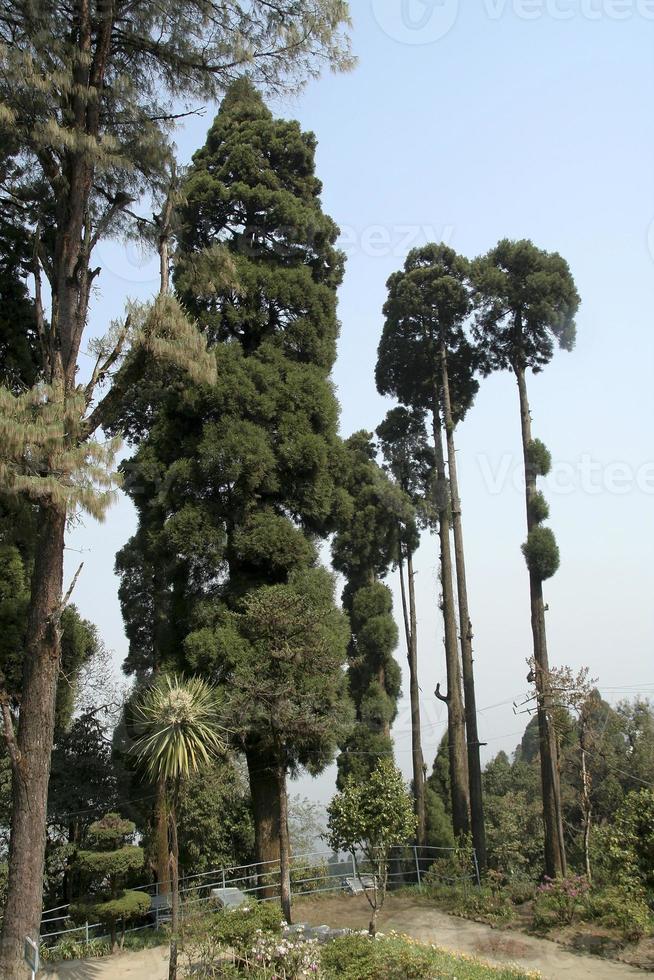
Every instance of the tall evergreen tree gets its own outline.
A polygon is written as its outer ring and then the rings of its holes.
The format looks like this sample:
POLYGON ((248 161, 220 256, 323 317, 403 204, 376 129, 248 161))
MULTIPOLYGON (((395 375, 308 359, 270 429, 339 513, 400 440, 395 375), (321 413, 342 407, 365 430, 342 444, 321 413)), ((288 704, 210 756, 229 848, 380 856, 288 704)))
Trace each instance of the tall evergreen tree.
POLYGON ((344 484, 349 496, 332 548, 333 566, 347 577, 342 601, 350 618, 351 634, 349 653, 349 686, 356 710, 357 723, 338 760, 340 787, 349 775, 362 781, 374 770, 381 758, 393 754, 391 727, 396 715, 401 686, 401 671, 392 654, 398 642, 398 630, 392 613, 392 593, 381 580, 398 560, 400 536, 415 535, 414 516, 409 500, 388 478, 375 461, 376 449, 369 432, 357 432, 346 441, 347 454, 343 469, 344 484))
MULTIPOLYGON (((225 643, 217 642, 248 593, 265 586, 287 585, 291 575, 316 566, 316 541, 331 532, 346 496, 339 488, 342 448, 337 432, 338 408, 329 376, 337 339, 336 289, 342 278, 343 257, 333 246, 339 231, 320 206, 321 185, 314 172, 315 138, 294 123, 274 118, 252 85, 243 80, 231 86, 202 149, 195 156, 185 184, 174 280, 180 298, 204 331, 217 364, 217 381, 209 387, 167 381, 158 393, 154 424, 148 407, 130 422, 139 448, 129 467, 129 487, 139 512, 139 531, 117 559, 122 573, 121 598, 130 641, 129 670, 151 670, 164 661, 218 678, 227 667, 225 643)), ((268 740, 249 730, 245 742, 255 822, 257 860, 264 863, 279 858, 278 763, 268 740)))
POLYGON ((134 4, 129 0, 77 0, 64 6, 54 0, 8 0, 0 15, 1 61, 0 116, 3 144, 11 152, 0 178, 4 203, 10 202, 13 223, 28 228, 34 242, 35 318, 44 387, 18 399, 5 389, 0 391, 1 452, 0 483, 41 508, 26 649, 22 707, 16 735, 6 713, 4 719, 14 777, 9 889, 3 924, 1 973, 9 980, 21 975, 22 938, 39 933, 47 789, 60 652, 58 618, 62 595, 64 538, 67 518, 81 504, 99 515, 111 498, 96 493, 113 459, 91 437, 103 420, 102 402, 86 415, 98 387, 126 343, 126 331, 121 332, 116 345, 102 350, 90 384, 82 389, 77 380, 78 356, 87 320, 91 290, 100 270, 92 262, 95 244, 124 224, 128 205, 159 184, 170 150, 166 136, 174 120, 173 101, 215 97, 234 76, 247 71, 273 88, 297 82, 328 64, 341 69, 351 63, 341 33, 348 16, 344 0, 316 0, 309 5, 237 2, 227 7, 212 0, 134 4), (43 306, 42 273, 47 278, 51 300, 49 317, 43 306))
POLYGON ((550 362, 556 346, 568 351, 573 348, 575 339, 575 317, 580 301, 568 264, 558 253, 549 253, 537 248, 529 241, 503 241, 473 264, 473 276, 476 292, 476 336, 486 356, 489 370, 512 370, 518 385, 525 478, 528 536, 523 549, 529 572, 531 611, 537 701, 545 835, 545 871, 551 877, 566 875, 566 862, 557 743, 552 721, 552 701, 542 582, 555 573, 559 564, 559 554, 552 530, 541 525, 548 515, 547 503, 537 488, 537 477, 547 475, 551 462, 549 453, 541 441, 533 438, 526 380, 527 371, 539 372, 550 362))
POLYGON ((440 539, 442 599, 448 691, 446 695, 436 694, 447 703, 451 780, 453 828, 456 836, 469 831, 471 803, 473 837, 483 863, 484 843, 482 794, 472 665, 471 628, 468 608, 463 541, 454 442, 454 427, 468 409, 477 391, 472 353, 462 328, 471 304, 465 282, 466 264, 454 251, 442 245, 429 245, 409 253, 403 269, 388 280, 388 299, 384 307, 386 320, 379 348, 376 372, 377 386, 382 394, 392 394, 406 405, 431 411, 436 465, 435 497, 440 539), (450 533, 451 524, 454 529, 455 559, 465 703, 461 691, 462 670, 459 658, 450 533), (443 429, 446 435, 448 473, 445 467, 443 429))
MULTIPOLYGON (((428 442, 425 424, 425 411, 410 411, 402 406, 390 411, 376 430, 385 465, 400 489, 406 494, 414 507, 419 525, 428 526, 433 522, 433 499, 432 486, 434 470, 434 454, 428 442)), ((409 674, 411 715, 413 786, 417 820, 417 841, 420 846, 427 844, 425 766, 421 743, 420 693, 418 670, 418 647, 417 614, 415 587, 414 552, 418 543, 417 535, 408 533, 411 529, 398 525, 398 563, 409 674)))

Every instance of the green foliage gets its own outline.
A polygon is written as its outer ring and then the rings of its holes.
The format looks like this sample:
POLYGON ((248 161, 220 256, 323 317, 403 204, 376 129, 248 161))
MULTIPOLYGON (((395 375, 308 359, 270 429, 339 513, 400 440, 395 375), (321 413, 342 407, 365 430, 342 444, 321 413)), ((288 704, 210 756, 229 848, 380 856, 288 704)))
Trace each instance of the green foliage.
POLYGON ((120 921, 125 922, 146 913, 150 907, 150 897, 142 892, 125 890, 121 883, 132 873, 143 868, 143 849, 125 842, 134 834, 135 824, 116 813, 108 813, 101 819, 91 824, 88 830, 88 843, 95 848, 77 851, 76 864, 81 873, 91 882, 88 895, 71 906, 71 917, 79 921, 98 920, 108 925, 111 932, 111 946, 115 946, 116 924, 120 921))
POLYGON ((628 886, 644 888, 650 896, 654 896, 654 791, 649 788, 627 794, 607 825, 596 833, 595 850, 598 855, 600 871, 612 882, 628 886))
POLYGON ((368 781, 364 786, 349 780, 343 790, 335 796, 329 806, 329 845, 336 851, 350 851, 357 849, 369 852, 381 850, 387 853, 392 846, 406 843, 415 827, 415 817, 412 811, 411 797, 406 790, 401 773, 390 760, 380 760, 368 781))
POLYGON ((414 410, 433 410, 435 395, 442 381, 441 344, 445 347, 454 421, 461 421, 472 404, 479 386, 474 376, 477 365, 476 353, 465 336, 464 325, 470 310, 470 293, 467 261, 445 245, 430 244, 413 250, 408 255, 402 271, 394 273, 388 280, 388 298, 384 306, 385 323, 378 350, 376 373, 377 388, 381 394, 392 395, 414 410))
POLYGON ((654 932, 654 918, 642 889, 621 885, 615 885, 590 893, 587 914, 589 918, 595 919, 604 927, 617 930, 626 942, 636 942, 654 932))
POLYGON ((210 768, 191 776, 186 782, 177 806, 180 864, 186 874, 197 874, 223 866, 236 866, 244 864, 252 858, 253 832, 249 793, 241 773, 231 760, 215 760, 210 768))
POLYGON ((376 912, 383 904, 386 890, 390 850, 394 846, 406 843, 415 833, 417 819, 414 812, 412 795, 407 791, 400 771, 389 758, 381 758, 368 778, 361 783, 351 777, 345 780, 342 790, 333 798, 328 808, 328 844, 335 851, 359 852, 372 869, 373 879, 373 895, 365 891, 373 911, 373 918, 370 928, 374 934, 376 912))
POLYGON ((575 317, 580 301, 568 264, 558 253, 549 253, 536 247, 528 240, 514 241, 502 240, 485 256, 474 261, 471 266, 471 277, 474 288, 475 318, 475 335, 484 356, 487 369, 540 370, 552 359, 555 343, 563 350, 572 350, 575 340, 575 317))
POLYGON ((536 438, 531 441, 527 448, 527 463, 533 473, 537 476, 544 477, 548 475, 551 469, 552 461, 550 452, 545 445, 540 439, 536 438))
POLYGON ((526 542, 521 546, 529 571, 543 581, 553 576, 559 568, 560 562, 560 555, 554 534, 549 527, 536 526, 530 531, 526 542))
POLYGON ((396 713, 401 681, 399 666, 392 655, 398 640, 398 630, 392 612, 392 596, 390 590, 378 580, 399 557, 400 538, 405 532, 411 537, 416 529, 412 504, 401 489, 392 483, 375 462, 375 446, 369 433, 360 432, 347 439, 343 482, 348 496, 332 546, 332 564, 348 578, 342 599, 350 617, 351 634, 349 648, 349 687, 356 708, 357 724, 338 759, 338 785, 342 786, 347 775, 372 773, 378 759, 392 754, 390 727, 396 713))
POLYGON ((426 825, 426 844, 431 847, 454 847, 454 840, 451 819, 447 812, 443 799, 432 787, 428 781, 426 786, 425 795, 426 825))
POLYGON ((512 899, 512 894, 505 888, 499 889, 485 884, 480 887, 461 884, 445 884, 436 878, 425 877, 420 895, 426 896, 440 908, 452 914, 477 920, 482 919, 492 924, 510 922, 515 916, 515 905, 512 899))
POLYGON ((530 496, 529 505, 529 518, 534 524, 539 524, 546 520, 549 516, 549 506, 544 496, 539 490, 530 496))
MULTIPOLYGON (((419 408, 413 410, 400 406, 390 410, 376 431, 386 468, 402 491, 407 494, 415 508, 418 522, 423 526, 433 526, 435 519, 433 499, 434 468, 435 464, 434 451, 430 445, 426 431, 425 412, 419 408)), ((411 524, 406 527, 402 536, 404 547, 414 551, 418 543, 417 529, 411 524)))
POLYGON ((374 939, 357 934, 339 938, 324 947, 321 958, 321 964, 326 980, 413 980, 437 978, 444 980, 481 980, 489 978, 500 980, 526 980, 533 975, 512 967, 492 967, 471 957, 457 956, 445 952, 434 946, 422 945, 409 938, 392 934, 374 939))
POLYGON ((268 586, 249 592, 242 601, 242 613, 232 614, 242 642, 232 650, 229 664, 230 708, 233 726, 246 738, 255 738, 278 756, 282 745, 285 764, 291 767, 302 765, 316 773, 331 761, 338 740, 346 734, 350 724, 350 714, 342 669, 345 661, 348 623, 334 604, 334 580, 325 569, 316 568, 291 574, 288 584, 268 586))
POLYGON ((80 960, 90 958, 97 958, 110 955, 111 951, 111 944, 103 940, 91 939, 88 943, 65 937, 54 945, 50 946, 41 944, 39 956, 42 963, 54 963, 61 961, 80 960))
POLYGON ((225 749, 225 731, 222 723, 223 709, 215 687, 196 676, 186 679, 165 673, 159 677, 132 706, 133 722, 140 734, 131 748, 140 764, 144 766, 152 783, 160 778, 177 782, 209 764, 212 758, 225 749))
POLYGON ((546 878, 544 883, 537 889, 533 909, 533 924, 536 929, 547 929, 559 925, 569 925, 580 916, 587 903, 589 883, 583 876, 570 876, 566 878, 552 880, 546 878))
POLYGON ((249 899, 245 905, 235 909, 217 909, 210 930, 213 939, 237 952, 247 952, 256 938, 258 931, 280 935, 282 926, 279 909, 274 903, 264 902, 249 899))

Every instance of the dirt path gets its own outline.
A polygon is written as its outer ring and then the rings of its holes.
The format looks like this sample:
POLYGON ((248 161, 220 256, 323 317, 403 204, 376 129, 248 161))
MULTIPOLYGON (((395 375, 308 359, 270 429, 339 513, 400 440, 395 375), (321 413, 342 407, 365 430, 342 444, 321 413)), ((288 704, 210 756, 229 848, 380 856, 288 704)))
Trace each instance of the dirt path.
MULTIPOLYGON (((515 963, 527 969, 540 971, 544 980, 616 980, 629 977, 644 977, 644 972, 636 968, 596 957, 575 954, 550 941, 530 936, 497 930, 485 925, 447 915, 429 906, 417 904, 412 898, 390 898, 380 918, 379 929, 386 932, 393 930, 456 952, 465 952, 498 964, 515 963)), ((118 954, 114 957, 64 963, 58 969, 39 973, 39 978, 50 980, 167 980, 167 946, 139 952, 118 954)), ((313 925, 326 924, 333 927, 367 928, 368 908, 363 897, 339 897, 335 898, 307 899, 294 904, 295 921, 305 921, 313 925)))
MULTIPOLYGON (((498 964, 515 963, 527 969, 540 971, 544 980, 617 980, 629 977, 644 977, 644 972, 634 967, 593 956, 579 955, 545 939, 493 929, 489 926, 448 915, 430 906, 417 904, 410 898, 390 896, 379 920, 379 931, 388 932, 392 930, 409 935, 418 940, 437 945, 451 951, 468 953, 498 964)), ((310 900, 294 903, 295 919, 315 925, 324 923, 336 928, 367 928, 369 911, 364 897, 339 897, 310 900)))

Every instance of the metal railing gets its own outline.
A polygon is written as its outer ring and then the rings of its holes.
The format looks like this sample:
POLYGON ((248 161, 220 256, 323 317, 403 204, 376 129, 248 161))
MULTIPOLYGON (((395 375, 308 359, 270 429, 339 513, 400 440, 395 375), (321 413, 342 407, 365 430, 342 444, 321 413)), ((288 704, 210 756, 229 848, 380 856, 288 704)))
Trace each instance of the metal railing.
MULTIPOLYGON (((180 877, 180 918, 192 911, 194 907, 210 901, 212 888, 238 887, 244 894, 266 901, 279 900, 281 874, 279 860, 216 869, 180 877)), ((293 856, 291 863, 291 893, 296 896, 344 891, 344 879, 370 875, 371 870, 360 857, 357 861, 354 854, 347 854, 344 860, 335 862, 333 852, 317 851, 293 856)), ((422 886, 428 870, 433 880, 437 859, 462 855, 458 848, 408 846, 392 848, 388 864, 388 884, 390 889, 413 885, 422 886)), ((43 911, 40 942, 50 945, 60 941, 63 936, 79 937, 79 942, 87 944, 93 939, 106 939, 105 925, 87 921, 79 925, 71 925, 70 904, 65 904, 43 911), (59 922, 63 927, 53 929, 59 922)), ((156 930, 170 919, 170 907, 167 903, 160 882, 135 886, 132 890, 142 891, 151 896, 152 906, 147 922, 124 930, 125 935, 150 929, 156 930)), ((470 869, 459 875, 443 874, 437 877, 448 883, 463 881, 479 885, 481 880, 474 850, 470 852, 470 869)))

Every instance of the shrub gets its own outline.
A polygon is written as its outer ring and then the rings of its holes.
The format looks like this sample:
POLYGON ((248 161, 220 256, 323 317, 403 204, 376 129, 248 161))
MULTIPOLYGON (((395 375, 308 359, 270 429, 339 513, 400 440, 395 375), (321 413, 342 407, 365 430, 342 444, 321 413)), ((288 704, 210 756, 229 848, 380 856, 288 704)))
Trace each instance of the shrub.
POLYGON ((321 963, 325 980, 431 980, 437 976, 440 980, 487 980, 494 977, 498 980, 525 980, 532 975, 510 967, 495 969, 467 956, 454 956, 432 946, 422 945, 409 938, 395 935, 379 936, 375 939, 358 933, 335 940, 323 948, 321 963))
POLYGON ((582 876, 572 876, 564 879, 547 879, 536 891, 533 913, 533 924, 536 929, 547 929, 560 925, 569 925, 582 910, 585 904, 589 888, 588 881, 582 876))
POLYGON ((642 889, 617 885, 591 894, 588 905, 588 915, 596 919, 604 926, 617 929, 624 940, 636 942, 645 936, 651 934, 654 928, 654 919, 645 899, 645 894, 642 889))
POLYGON ((210 929, 211 938, 216 942, 233 949, 238 953, 245 953, 253 946, 258 935, 262 933, 281 935, 282 925, 281 915, 278 904, 272 902, 258 903, 254 900, 237 909, 219 909, 215 915, 215 920, 210 929))
POLYGON ((61 961, 67 961, 88 958, 96 958, 106 956, 112 952, 109 942, 99 939, 94 939, 86 943, 71 938, 65 939, 50 947, 46 945, 41 945, 39 956, 41 961, 45 963, 61 961))

